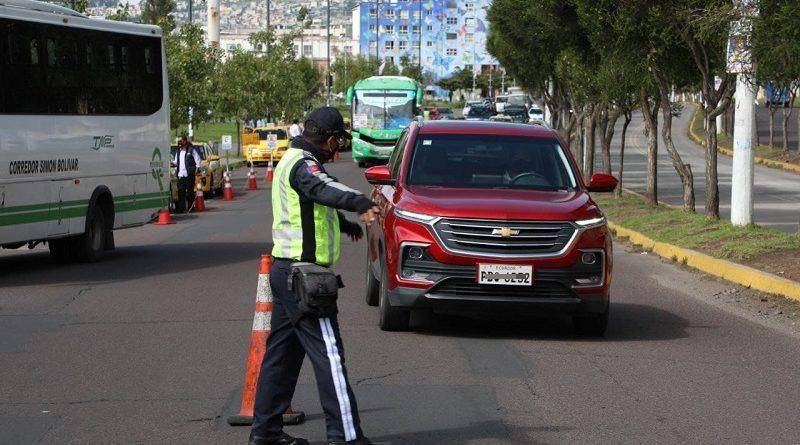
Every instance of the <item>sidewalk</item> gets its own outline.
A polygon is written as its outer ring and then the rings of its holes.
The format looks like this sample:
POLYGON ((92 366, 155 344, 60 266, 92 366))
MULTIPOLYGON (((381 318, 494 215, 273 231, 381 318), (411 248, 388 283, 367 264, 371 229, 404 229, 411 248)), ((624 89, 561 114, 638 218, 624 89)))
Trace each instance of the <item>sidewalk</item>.
MULTIPOLYGON (((754 185, 755 197, 755 222, 759 225, 790 233, 797 232, 800 219, 800 175, 756 164, 754 185)), ((688 135, 688 128, 692 114, 692 106, 686 106, 683 113, 673 121, 673 139, 676 147, 685 162, 691 165, 694 176, 697 210, 698 214, 704 212, 705 192, 705 170, 704 152, 688 135)), ((645 192, 647 182, 646 139, 643 133, 644 125, 640 114, 635 113, 627 135, 623 186, 639 192, 645 192)), ((659 200, 676 205, 682 205, 682 192, 680 180, 673 168, 659 133, 658 180, 659 200)), ((718 155, 718 171, 720 195, 720 212, 722 218, 729 219, 730 210, 732 159, 728 156, 718 155)), ((622 126, 620 121, 612 150, 612 169, 615 175, 618 173, 619 157, 619 136, 622 126)), ((598 168, 600 165, 600 156, 596 156, 598 168)))

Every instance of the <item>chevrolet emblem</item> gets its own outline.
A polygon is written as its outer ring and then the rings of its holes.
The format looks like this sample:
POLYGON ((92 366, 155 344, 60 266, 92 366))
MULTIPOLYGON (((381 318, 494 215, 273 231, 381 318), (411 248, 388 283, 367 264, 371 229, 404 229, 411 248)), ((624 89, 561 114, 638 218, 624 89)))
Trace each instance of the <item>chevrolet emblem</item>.
POLYGON ((507 227, 503 227, 498 229, 493 229, 492 234, 493 235, 499 235, 503 237, 503 238, 507 238, 513 236, 519 235, 520 231, 520 230, 508 228, 507 227))

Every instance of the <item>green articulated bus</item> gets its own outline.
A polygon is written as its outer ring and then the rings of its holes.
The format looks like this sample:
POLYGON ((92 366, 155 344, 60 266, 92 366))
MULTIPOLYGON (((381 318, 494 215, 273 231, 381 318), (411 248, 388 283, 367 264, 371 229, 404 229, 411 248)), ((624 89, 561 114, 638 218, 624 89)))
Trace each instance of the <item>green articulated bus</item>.
POLYGON ((346 103, 351 106, 352 120, 352 137, 353 159, 361 167, 387 161, 402 131, 418 113, 422 98, 422 89, 416 81, 407 77, 399 76, 374 76, 359 81, 347 90, 346 103))

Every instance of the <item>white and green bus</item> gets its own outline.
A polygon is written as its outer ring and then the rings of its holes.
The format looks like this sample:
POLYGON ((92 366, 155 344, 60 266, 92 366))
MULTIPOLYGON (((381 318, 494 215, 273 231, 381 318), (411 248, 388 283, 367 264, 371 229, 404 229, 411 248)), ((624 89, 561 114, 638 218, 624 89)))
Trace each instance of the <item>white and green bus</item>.
POLYGON ((169 105, 165 54, 160 27, 92 19, 66 8, 30 0, 0 0, 0 245, 4 248, 32 247, 45 241, 56 259, 94 261, 114 247, 113 230, 147 223, 166 205, 169 186, 169 105))

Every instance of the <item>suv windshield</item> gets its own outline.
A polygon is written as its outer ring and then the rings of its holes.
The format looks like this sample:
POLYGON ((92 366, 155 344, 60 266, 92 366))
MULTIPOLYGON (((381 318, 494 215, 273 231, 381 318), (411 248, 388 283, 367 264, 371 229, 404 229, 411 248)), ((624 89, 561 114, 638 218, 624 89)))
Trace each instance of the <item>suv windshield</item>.
POLYGON ((560 144, 555 139, 520 136, 494 135, 434 135, 419 135, 416 142, 408 176, 408 185, 460 188, 496 188, 550 190, 574 190, 577 186, 575 175, 560 144))

